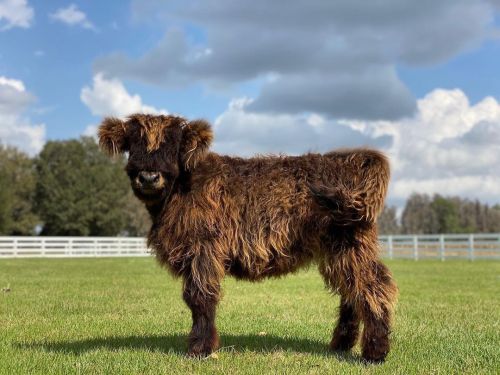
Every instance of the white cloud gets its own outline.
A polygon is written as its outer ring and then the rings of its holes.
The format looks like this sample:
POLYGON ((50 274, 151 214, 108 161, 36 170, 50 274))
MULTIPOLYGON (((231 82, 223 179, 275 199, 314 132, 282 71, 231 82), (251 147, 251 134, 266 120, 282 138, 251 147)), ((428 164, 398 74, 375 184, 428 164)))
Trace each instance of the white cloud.
POLYGON ((465 94, 460 89, 448 90, 436 89, 418 101, 418 112, 414 117, 398 121, 361 122, 357 121, 340 121, 345 125, 371 136, 389 135, 393 137, 392 146, 387 149, 393 163, 393 180, 390 195, 394 200, 403 200, 412 192, 436 193, 472 197, 497 203, 500 199, 500 105, 493 97, 487 97, 472 106, 465 94))
POLYGON ((0 0, 0 30, 7 30, 11 28, 16 27, 26 28, 30 27, 34 17, 34 12, 33 8, 29 6, 26 0, 0 0))
POLYGON ((88 19, 86 14, 78 8, 78 6, 74 4, 70 4, 68 7, 59 9, 55 12, 49 15, 53 19, 59 21, 71 26, 80 26, 84 28, 92 30, 97 31, 97 29, 93 23, 88 19))
POLYGON ((415 179, 409 178, 397 180, 394 183, 392 189, 393 196, 396 198, 407 198, 410 192, 426 193, 431 195, 437 193, 444 195, 449 195, 479 198, 484 198, 489 201, 494 203, 498 203, 499 197, 500 176, 482 176, 480 179, 476 176, 461 176, 430 179, 415 179))
POLYGON ((215 89, 252 82, 260 91, 247 111, 288 114, 314 112, 333 119, 342 118, 369 120, 393 120, 415 115, 416 100, 398 74, 398 66, 413 67, 435 65, 479 46, 498 32, 495 22, 496 11, 491 2, 496 0, 450 0, 428 1, 400 0, 359 1, 339 0, 288 0, 285 7, 281 1, 257 0, 221 0, 213 1, 193 0, 187 1, 133 0, 131 6, 132 18, 140 22, 162 24, 168 28, 163 38, 151 49, 139 57, 128 55, 126 51, 118 51, 98 58, 94 65, 95 71, 104 72, 107 77, 136 80, 169 88, 182 86, 197 85, 215 89), (192 24, 204 34, 203 41, 192 33, 192 24))
POLYGON ((234 154, 248 156, 258 153, 264 154, 269 153, 276 153, 299 154, 306 152, 324 152, 336 147, 371 145, 381 147, 390 141, 390 137, 373 137, 369 135, 364 135, 358 131, 317 114, 300 114, 296 115, 257 113, 246 110, 252 103, 252 99, 246 98, 234 99, 229 105, 228 109, 217 118, 214 125, 214 129, 216 134, 214 147, 216 151, 227 154, 234 154))
MULTIPOLYGON (((92 86, 86 86, 82 88, 80 96, 81 100, 90 110, 93 115, 100 116, 108 116, 125 117, 133 113, 139 112, 157 114, 168 114, 168 111, 144 104, 140 96, 136 94, 132 95, 128 92, 122 82, 117 79, 106 80, 101 74, 96 74, 93 78, 92 86)), ((95 135, 96 125, 89 125, 84 131, 83 135, 95 135)))
POLYGON ((26 90, 23 82, 18 80, 13 79, 0 76, 0 143, 16 146, 31 155, 38 153, 42 148, 45 142, 45 124, 32 124, 28 117, 23 115, 26 109, 34 100, 34 96, 26 90))
POLYGON ((96 137, 97 135, 97 133, 98 125, 94 124, 89 124, 85 129, 82 134, 83 136, 92 137, 96 137))
POLYGON ((93 82, 92 87, 86 86, 82 88, 80 97, 82 101, 91 111, 93 115, 102 116, 110 116, 125 117, 136 112, 169 114, 165 109, 158 109, 152 106, 145 105, 139 95, 130 95, 121 81, 117 79, 106 80, 101 74, 96 74, 93 78, 93 82))
POLYGON ((7 86, 5 87, 9 86, 20 92, 24 92, 25 91, 25 87, 22 81, 14 79, 10 79, 3 76, 0 76, 0 85, 7 86))

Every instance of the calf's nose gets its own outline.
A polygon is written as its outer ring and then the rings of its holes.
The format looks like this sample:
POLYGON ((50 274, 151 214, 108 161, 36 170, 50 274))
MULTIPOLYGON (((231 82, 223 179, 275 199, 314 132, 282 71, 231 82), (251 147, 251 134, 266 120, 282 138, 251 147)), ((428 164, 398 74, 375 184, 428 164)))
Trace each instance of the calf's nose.
POLYGON ((140 184, 153 184, 159 181, 160 175, 158 172, 155 172, 141 171, 138 176, 140 184))

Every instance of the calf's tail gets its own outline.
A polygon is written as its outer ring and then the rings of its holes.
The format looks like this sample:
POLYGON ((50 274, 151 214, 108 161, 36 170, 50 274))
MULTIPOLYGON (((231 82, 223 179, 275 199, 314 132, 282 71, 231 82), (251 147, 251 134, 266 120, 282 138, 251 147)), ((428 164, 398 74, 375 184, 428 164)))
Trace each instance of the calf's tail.
POLYGON ((388 160, 381 152, 370 150, 355 152, 347 157, 343 156, 343 163, 349 163, 349 173, 343 174, 339 170, 338 182, 331 186, 327 186, 323 184, 309 184, 309 188, 316 202, 326 213, 336 225, 349 225, 358 222, 375 223, 383 208, 390 176, 390 169, 388 160))

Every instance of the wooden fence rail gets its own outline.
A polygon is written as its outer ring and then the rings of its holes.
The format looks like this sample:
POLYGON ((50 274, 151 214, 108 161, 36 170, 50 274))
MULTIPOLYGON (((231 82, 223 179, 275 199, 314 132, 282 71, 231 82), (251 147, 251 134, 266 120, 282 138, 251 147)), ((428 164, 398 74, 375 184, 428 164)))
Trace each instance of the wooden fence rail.
MULTIPOLYGON (((136 256, 149 256, 150 254, 144 238, 119 237, 0 237, 0 258, 46 258, 69 257, 113 257, 136 256)), ((498 234, 449 234, 427 235, 388 235, 380 236, 381 251, 383 256, 391 259, 396 258, 407 258, 416 260, 430 258, 444 260, 454 258, 461 258, 470 260, 481 259, 493 259, 500 260, 500 233, 498 234)))

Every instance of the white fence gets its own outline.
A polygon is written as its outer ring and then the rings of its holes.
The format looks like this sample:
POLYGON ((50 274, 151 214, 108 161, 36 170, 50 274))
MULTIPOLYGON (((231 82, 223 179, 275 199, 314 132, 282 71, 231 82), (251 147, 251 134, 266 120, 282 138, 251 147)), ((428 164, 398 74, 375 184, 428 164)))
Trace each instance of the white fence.
POLYGON ((136 256, 149 256, 145 238, 117 237, 0 237, 0 258, 31 258, 44 257, 48 258, 67 257, 113 257, 136 256))
MULTIPOLYGON (((150 254, 144 238, 110 237, 0 237, 0 258, 30 258, 43 257, 47 258, 68 257, 109 257, 146 256, 150 254)), ((448 234, 444 235, 400 235, 380 236, 383 256, 390 258, 407 258, 416 260, 430 258, 445 260, 451 258, 460 258, 472 260, 479 259, 495 259, 500 260, 500 234, 448 234)))
POLYGON ((458 258, 467 259, 472 261, 476 259, 495 259, 500 260, 500 234, 439 234, 435 235, 398 235, 380 236, 380 240, 382 247, 383 255, 391 259, 396 258, 407 258, 416 260, 430 258, 443 260, 451 258, 458 258))

